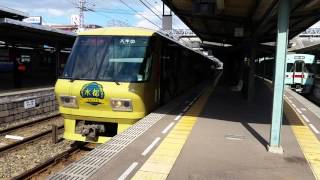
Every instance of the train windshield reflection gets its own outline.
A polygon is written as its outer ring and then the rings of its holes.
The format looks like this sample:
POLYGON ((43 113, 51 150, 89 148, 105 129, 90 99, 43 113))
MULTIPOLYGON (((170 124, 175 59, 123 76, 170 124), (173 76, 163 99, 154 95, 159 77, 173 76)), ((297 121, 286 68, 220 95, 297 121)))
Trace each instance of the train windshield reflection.
POLYGON ((85 36, 83 37, 79 37, 76 41, 63 74, 62 78, 80 80, 99 80, 104 81, 127 82, 142 82, 148 80, 151 63, 151 58, 150 51, 148 47, 149 37, 119 36, 85 36))

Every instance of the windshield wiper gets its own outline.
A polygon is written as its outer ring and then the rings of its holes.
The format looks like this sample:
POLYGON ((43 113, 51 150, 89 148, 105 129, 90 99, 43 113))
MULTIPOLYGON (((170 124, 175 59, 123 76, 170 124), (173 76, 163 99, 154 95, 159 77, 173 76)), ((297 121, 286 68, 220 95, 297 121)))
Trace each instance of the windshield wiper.
POLYGON ((118 85, 120 85, 120 83, 116 80, 113 78, 112 81, 116 83, 118 85))

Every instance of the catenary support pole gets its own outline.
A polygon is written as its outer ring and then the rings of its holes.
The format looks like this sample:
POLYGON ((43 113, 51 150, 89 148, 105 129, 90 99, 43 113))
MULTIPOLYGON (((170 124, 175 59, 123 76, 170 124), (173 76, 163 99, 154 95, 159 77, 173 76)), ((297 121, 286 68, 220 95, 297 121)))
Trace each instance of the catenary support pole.
POLYGON ((283 114, 283 102, 284 82, 285 64, 287 51, 288 37, 289 20, 290 6, 290 0, 280 0, 279 4, 278 15, 277 35, 275 67, 274 86, 273 100, 272 119, 271 131, 270 138, 270 142, 268 147, 268 151, 274 153, 278 153, 282 154, 283 152, 280 139, 282 122, 283 114))

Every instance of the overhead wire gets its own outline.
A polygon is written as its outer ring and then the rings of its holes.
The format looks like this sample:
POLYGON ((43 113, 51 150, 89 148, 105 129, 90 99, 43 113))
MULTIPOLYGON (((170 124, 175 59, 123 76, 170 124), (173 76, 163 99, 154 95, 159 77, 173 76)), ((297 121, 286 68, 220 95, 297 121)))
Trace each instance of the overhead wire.
MULTIPOLYGON (((115 9, 106 9, 106 11, 100 10, 96 8, 91 8, 85 7, 85 11, 91 12, 104 17, 107 19, 113 19, 113 18, 106 15, 105 14, 105 13, 114 14, 123 14, 136 15, 133 13, 127 13, 127 11, 123 10, 122 11, 124 12, 111 12, 111 11, 115 9), (110 12, 108 12, 109 10, 110 12)), ((77 0, 65 0, 77 8, 79 8, 79 4, 75 1, 77 0)), ((96 7, 97 2, 92 2, 86 1, 86 5, 87 4, 93 7, 96 7)), ((122 17, 127 24, 128 20, 125 20, 127 19, 122 17)), ((121 11, 121 9, 116 9, 119 10, 121 11)))
POLYGON ((95 9, 98 11, 103 13, 112 14, 122 14, 131 15, 135 15, 135 13, 131 13, 118 11, 109 9, 105 9, 101 8, 102 9, 95 9))
MULTIPOLYGON (((152 7, 153 5, 147 0, 145 0, 146 3, 152 7)), ((160 14, 162 14, 158 9, 154 8, 154 10, 158 12, 160 14)))
POLYGON ((149 22, 155 26, 162 30, 162 28, 153 22, 149 19, 144 16, 144 15, 140 13, 129 5, 122 0, 118 0, 128 8, 136 13, 138 13, 136 14, 142 17, 149 22))
MULTIPOLYGON (((96 11, 99 12, 106 14, 120 14, 117 17, 117 18, 112 17, 111 19, 119 19, 121 22, 122 20, 127 23, 129 22, 126 16, 124 16, 121 14, 127 15, 125 14, 130 15, 136 15, 132 13, 128 13, 128 11, 124 9, 121 9, 116 6, 114 6, 114 9, 105 8, 95 8, 96 11)), ((105 1, 103 0, 99 0, 99 2, 100 2, 104 4, 100 6, 102 7, 104 7, 104 5, 105 1)), ((95 1, 95 4, 101 4, 97 1, 95 1)), ((97 5, 98 7, 99 7, 99 5, 97 5)))
POLYGON ((163 19, 156 13, 151 9, 153 8, 150 8, 147 4, 146 6, 146 2, 145 4, 142 0, 138 0, 148 9, 155 15, 157 16, 155 17, 157 17, 161 20, 163 19))
MULTIPOLYGON (((159 25, 148 18, 144 15, 133 8, 127 3, 122 0, 118 0, 124 5, 135 13, 130 13, 122 9, 116 8, 118 9, 99 8, 94 8, 96 9, 90 8, 86 8, 86 10, 97 14, 104 17, 108 19, 112 19, 111 17, 104 15, 107 14, 121 14, 134 15, 136 14, 142 17, 150 23, 159 28, 160 29, 162 29, 159 25)), ((145 7, 152 12, 155 16, 161 20, 163 19, 154 11, 160 12, 155 8, 152 8, 153 5, 148 1, 147 0, 144 2, 141 0, 139 0, 144 6, 145 7)), ((69 0, 67 0, 68 2, 77 7, 78 7, 78 5, 75 1, 69 0)), ((88 4, 96 7, 97 2, 94 3, 92 2, 87 1, 88 4)), ((174 29, 184 29, 178 24, 176 24, 174 29)), ((127 22, 126 18, 122 17, 126 22, 127 22)), ((154 3, 159 3, 156 1, 154 1, 154 3)))

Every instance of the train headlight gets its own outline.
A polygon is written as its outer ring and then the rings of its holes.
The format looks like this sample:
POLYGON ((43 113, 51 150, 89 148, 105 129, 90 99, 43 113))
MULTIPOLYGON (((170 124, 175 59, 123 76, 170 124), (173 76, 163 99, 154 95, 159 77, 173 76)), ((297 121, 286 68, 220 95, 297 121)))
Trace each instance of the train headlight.
POLYGON ((78 106, 77 101, 75 96, 60 96, 60 99, 63 107, 74 108, 78 108, 78 106))
POLYGON ((113 111, 132 111, 132 101, 128 99, 111 99, 111 106, 113 111))

